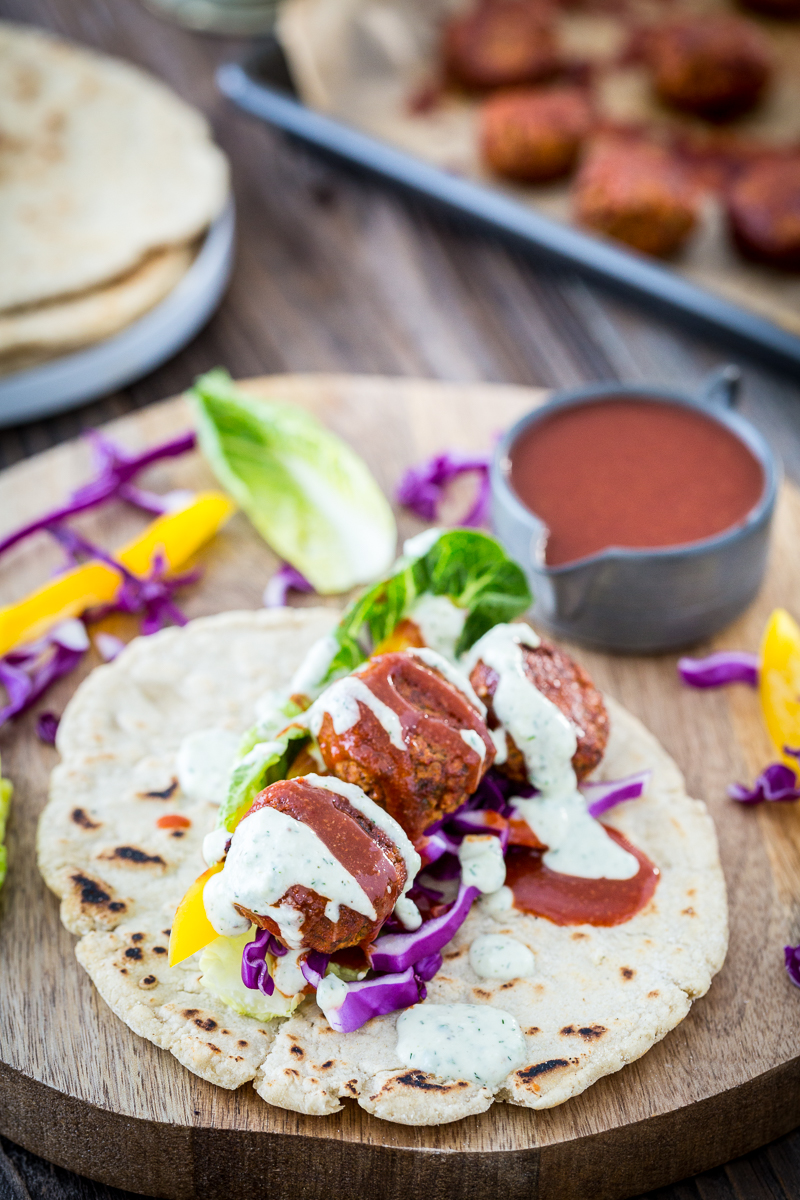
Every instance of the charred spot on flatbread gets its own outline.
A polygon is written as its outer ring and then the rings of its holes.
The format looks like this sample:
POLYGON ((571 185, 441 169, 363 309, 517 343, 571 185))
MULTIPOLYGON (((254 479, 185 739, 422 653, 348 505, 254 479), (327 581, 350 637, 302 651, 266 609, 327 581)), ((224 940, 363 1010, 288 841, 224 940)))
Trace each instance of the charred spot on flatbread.
POLYGON ((178 780, 175 777, 165 789, 140 792, 136 794, 142 799, 165 800, 172 798, 178 788, 178 780))
POLYGON ((375 1100, 380 1096, 406 1089, 421 1092, 444 1094, 462 1090, 471 1086, 467 1080, 457 1080, 439 1081, 436 1077, 417 1069, 410 1069, 387 1080, 377 1094, 370 1099, 375 1100))
POLYGON ((62 900, 61 911, 62 921, 71 931, 83 934, 95 929, 111 930, 121 921, 127 911, 129 902, 118 898, 113 888, 102 879, 77 870, 69 875, 62 900))
POLYGON ((81 828, 89 831, 99 829, 102 823, 93 821, 83 808, 77 807, 69 814, 72 821, 81 828))
POLYGON ((124 953, 127 958, 137 960, 141 960, 143 956, 143 953, 141 948, 137 946, 133 946, 126 949, 124 953))
POLYGON ((517 1071, 515 1076, 524 1084, 531 1083, 535 1078, 555 1070, 569 1066, 570 1062, 566 1059, 551 1059, 517 1071))
POLYGON ((620 973, 623 979, 628 980, 633 979, 636 973, 634 969, 626 966, 620 967, 620 973))
POLYGON ((592 1041, 601 1038, 607 1031, 606 1027, 598 1024, 576 1028, 571 1025, 565 1026, 559 1031, 561 1036, 568 1037, 573 1037, 577 1036, 582 1038, 586 1041, 592 1041))
POLYGON ((139 988, 146 990, 150 990, 156 987, 159 981, 155 975, 149 974, 138 981, 139 988))
POLYGON ((113 848, 98 855, 98 859, 134 869, 142 867, 155 867, 159 869, 165 869, 167 865, 164 859, 159 854, 151 855, 139 847, 124 845, 113 848))

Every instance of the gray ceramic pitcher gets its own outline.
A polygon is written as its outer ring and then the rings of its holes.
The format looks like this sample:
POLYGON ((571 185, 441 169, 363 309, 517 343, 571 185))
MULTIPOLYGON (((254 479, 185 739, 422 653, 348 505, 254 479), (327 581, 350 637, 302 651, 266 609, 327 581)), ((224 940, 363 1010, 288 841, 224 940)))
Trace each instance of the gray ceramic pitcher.
POLYGON ((733 410, 740 380, 738 368, 729 366, 715 373, 695 396, 665 389, 616 384, 594 385, 555 394, 549 402, 520 419, 499 442, 491 467, 492 519, 495 533, 511 555, 524 566, 535 596, 533 620, 564 637, 598 649, 646 653, 678 648, 707 638, 733 620, 757 594, 765 569, 770 528, 781 471, 768 444, 753 425, 733 410), (644 549, 612 547, 575 562, 552 567, 545 564, 546 525, 517 498, 508 481, 510 450, 521 434, 552 413, 571 406, 623 397, 647 403, 665 401, 703 411, 739 438, 763 466, 764 485, 761 497, 740 525, 713 537, 681 546, 644 549))

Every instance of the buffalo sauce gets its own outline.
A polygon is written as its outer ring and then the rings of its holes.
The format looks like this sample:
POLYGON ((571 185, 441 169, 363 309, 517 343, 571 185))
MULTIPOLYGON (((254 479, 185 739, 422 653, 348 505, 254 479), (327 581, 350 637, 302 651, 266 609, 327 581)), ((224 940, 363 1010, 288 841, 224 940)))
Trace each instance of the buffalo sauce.
POLYGON ((600 926, 614 926, 628 921, 648 903, 654 893, 660 874, 658 868, 640 851, 614 829, 604 826, 610 837, 639 861, 639 871, 629 879, 586 878, 558 873, 544 865, 541 850, 520 846, 511 846, 506 855, 506 885, 512 890, 515 908, 563 926, 585 924, 600 926))
POLYGON ((765 485, 761 464, 741 440, 720 423, 696 409, 672 403, 621 397, 567 407, 537 422, 524 431, 511 448, 509 481, 514 491, 529 510, 542 519, 549 531, 545 557, 547 565, 556 566, 579 560, 613 546, 645 549, 680 545, 708 538, 738 526, 759 501, 765 485))

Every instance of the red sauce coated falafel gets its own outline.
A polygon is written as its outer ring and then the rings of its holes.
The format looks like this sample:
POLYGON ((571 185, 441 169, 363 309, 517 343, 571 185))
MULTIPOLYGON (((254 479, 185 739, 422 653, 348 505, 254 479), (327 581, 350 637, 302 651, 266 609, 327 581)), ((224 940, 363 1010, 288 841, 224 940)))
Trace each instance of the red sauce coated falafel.
POLYGON ((772 71, 773 60, 770 47, 758 27, 745 18, 723 14, 688 17, 666 23, 650 31, 647 43, 647 57, 653 73, 654 86, 660 98, 672 106, 712 120, 726 120, 738 116, 754 107, 764 92, 772 71))
POLYGON ((733 239, 744 256, 785 269, 800 270, 800 157, 783 160, 766 160, 753 165, 743 172, 730 189, 727 206, 729 223, 733 239))
POLYGON ((483 103, 480 116, 482 150, 485 161, 496 173, 515 179, 531 182, 550 180, 566 174, 572 169, 592 121, 592 111, 585 92, 576 87, 561 87, 544 90, 521 88, 497 93, 483 103))
POLYGON ((397 745, 371 706, 358 700, 359 720, 338 734, 332 713, 326 710, 317 735, 322 756, 329 770, 344 781, 356 784, 394 817, 413 842, 430 824, 459 807, 475 790, 494 758, 495 748, 481 715, 461 691, 411 653, 386 653, 373 658, 353 676, 396 716, 402 740, 397 745))
MULTIPOLYGON (((304 914, 300 930, 303 947, 330 954, 339 949, 370 942, 392 911, 406 883, 407 869, 401 853, 387 833, 356 808, 345 796, 315 785, 305 777, 275 782, 258 795, 246 816, 268 806, 286 814, 312 830, 330 853, 364 890, 376 913, 374 920, 342 904, 336 922, 325 915, 328 898, 301 884, 291 885, 277 903, 282 907, 294 908, 304 914)), ((237 910, 261 928, 267 928, 281 941, 281 929, 271 918, 237 905, 237 910)))
POLYGON ((686 172, 667 152, 655 145, 623 141, 598 146, 591 152, 575 180, 572 196, 574 215, 580 224, 618 240, 646 254, 664 256, 675 253, 685 242, 696 226, 698 214, 698 195, 686 172))
POLYGON ((526 0, 485 0, 466 14, 454 17, 445 25, 442 50, 445 67, 450 78, 467 88, 486 89, 536 82, 552 77, 558 69, 560 62, 552 15, 547 5, 526 0))
MULTIPOLYGON (((568 720, 576 732, 578 743, 572 762, 578 780, 585 778, 602 760, 609 737, 609 718, 602 696, 587 673, 570 655, 543 639, 537 648, 522 646, 525 674, 537 690, 555 705, 568 720)), ((490 728, 496 728, 498 723, 492 707, 493 698, 498 685, 497 673, 480 660, 473 669, 470 680, 478 696, 487 705, 487 720, 490 728)), ((508 754, 505 764, 496 764, 496 769, 518 782, 527 781, 527 774, 524 757, 511 737, 507 735, 508 754)))

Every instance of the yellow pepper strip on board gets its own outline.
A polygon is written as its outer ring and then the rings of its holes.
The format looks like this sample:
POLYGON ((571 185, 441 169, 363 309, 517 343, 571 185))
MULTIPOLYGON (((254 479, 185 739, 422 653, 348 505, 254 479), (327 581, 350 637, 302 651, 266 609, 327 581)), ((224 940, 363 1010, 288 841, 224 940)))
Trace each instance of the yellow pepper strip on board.
POLYGON ((189 888, 178 906, 172 924, 169 945, 169 966, 176 965, 207 945, 219 936, 207 917, 203 901, 203 890, 208 879, 223 868, 223 863, 219 862, 201 874, 189 888))
POLYGON ((797 759, 783 753, 783 747, 800 748, 800 628, 785 609, 776 609, 769 618, 762 641, 759 680, 760 699, 768 732, 784 762, 796 771, 798 766, 797 759))
MULTIPOLYGON (((0 609, 0 657, 21 644, 35 640, 60 621, 79 616, 88 609, 113 602, 123 578, 120 572, 100 561, 90 561, 61 574, 16 603, 0 609)), ((146 576, 158 551, 163 552, 168 570, 177 570, 213 535, 235 510, 235 504, 221 492, 203 492, 184 508, 159 517, 137 538, 115 552, 116 559, 135 575, 146 576)))

